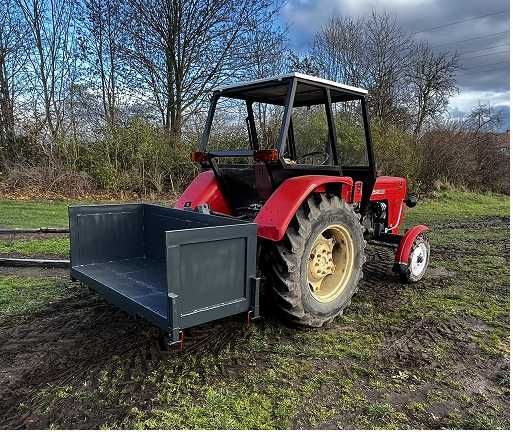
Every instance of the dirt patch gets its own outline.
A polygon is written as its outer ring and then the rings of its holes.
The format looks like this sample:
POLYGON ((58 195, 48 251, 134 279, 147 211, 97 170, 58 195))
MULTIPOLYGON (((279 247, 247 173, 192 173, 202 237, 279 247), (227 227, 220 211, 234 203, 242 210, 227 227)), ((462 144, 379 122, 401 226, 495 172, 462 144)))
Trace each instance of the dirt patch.
POLYGON ((55 268, 33 267, 16 267, 0 266, 0 276, 9 276, 28 277, 41 278, 54 277, 58 277, 64 279, 69 279, 69 270, 62 268, 55 268))
MULTIPOLYGON (((88 289, 76 284, 76 295, 55 303, 26 319, 0 322, 0 387, 4 391, 0 400, 0 426, 10 428, 48 428, 53 419, 32 415, 43 410, 45 402, 39 391, 45 388, 58 386, 75 385, 93 377, 89 385, 97 385, 99 370, 119 367, 119 359, 129 359, 123 368, 129 385, 131 376, 149 373, 160 362, 171 356, 183 355, 174 347, 162 350, 162 339, 159 331, 142 320, 131 316, 111 306, 88 289), (20 410, 20 404, 29 408, 20 410)), ((216 353, 241 336, 245 327, 242 317, 232 317, 188 330, 185 336, 185 354, 202 356, 205 352, 216 353)), ((81 416, 80 428, 99 428, 103 420, 99 412, 97 418, 90 418, 92 412, 97 410, 91 405, 86 422, 81 416)), ((71 417, 64 421, 69 427, 73 427, 71 420, 77 413, 67 412, 71 417)), ((34 275, 35 269, 20 269, 24 275, 34 275)), ((56 411, 68 411, 65 399, 56 411)), ((59 274, 54 269, 51 273, 41 269, 39 275, 59 274)), ((141 389, 136 386, 131 389, 138 394, 141 389)), ((118 413, 123 419, 124 413, 118 413)))
POLYGON ((63 385, 80 380, 86 375, 105 366, 114 356, 124 356, 137 361, 138 367, 147 368, 148 361, 157 358, 161 355, 155 330, 142 321, 131 318, 123 312, 117 311, 87 290, 77 286, 77 295, 52 304, 46 309, 15 325, 11 322, 0 324, 0 363, 1 367, 0 383, 3 393, 0 403, 0 424, 4 427, 49 427, 43 420, 37 420, 30 417, 30 412, 21 418, 17 411, 21 402, 32 407, 37 406, 37 393, 43 386, 54 385, 63 385))
POLYGON ((428 268, 427 273, 426 271, 425 278, 428 279, 445 279, 455 277, 456 273, 447 269, 443 267, 438 267, 436 268, 428 268))
POLYGON ((468 220, 462 221, 458 221, 446 223, 437 223, 432 225, 432 230, 449 229, 479 229, 489 227, 510 227, 510 217, 499 216, 495 217, 493 216, 491 217, 486 217, 479 219, 468 220))

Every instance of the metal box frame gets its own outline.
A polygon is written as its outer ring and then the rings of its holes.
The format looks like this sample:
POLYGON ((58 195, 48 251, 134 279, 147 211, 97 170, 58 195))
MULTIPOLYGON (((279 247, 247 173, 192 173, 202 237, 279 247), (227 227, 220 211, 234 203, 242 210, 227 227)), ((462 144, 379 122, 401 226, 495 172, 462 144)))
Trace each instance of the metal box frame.
POLYGON ((82 282, 95 290, 107 300, 121 309, 144 318, 168 333, 172 342, 179 341, 180 330, 232 315, 250 311, 255 318, 259 316, 259 280, 256 276, 256 224, 229 218, 147 204, 70 206, 69 211, 70 233, 71 277, 82 282))

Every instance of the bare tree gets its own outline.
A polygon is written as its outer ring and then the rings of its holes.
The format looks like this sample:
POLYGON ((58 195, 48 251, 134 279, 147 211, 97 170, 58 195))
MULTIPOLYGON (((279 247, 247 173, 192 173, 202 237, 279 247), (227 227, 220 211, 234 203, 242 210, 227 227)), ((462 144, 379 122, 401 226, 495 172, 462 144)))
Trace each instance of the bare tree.
POLYGON ((409 54, 412 44, 411 38, 402 32, 396 20, 387 14, 379 14, 373 11, 370 17, 356 19, 335 17, 316 34, 310 54, 320 74, 326 78, 346 83, 351 85, 366 87, 370 93, 370 107, 374 115, 387 122, 404 123, 406 114, 406 97, 407 91, 405 79, 409 64, 409 54))
POLYGON ((26 58, 23 54, 23 50, 25 43, 26 30, 18 9, 13 0, 4 0, 0 6, 0 160, 3 154, 2 148, 9 154, 13 153, 14 140, 15 136, 15 101, 18 90, 21 86, 20 77, 22 69, 25 64, 26 58))
POLYGON ((368 88, 370 95, 370 107, 374 115, 386 123, 392 123, 404 130, 414 130, 417 136, 427 121, 442 113, 447 105, 448 99, 456 90, 454 74, 458 66, 457 55, 446 53, 435 54, 425 43, 414 44, 411 36, 402 31, 396 19, 389 15, 373 12, 370 17, 356 19, 335 17, 316 34, 310 55, 319 71, 324 77, 353 85, 368 88))
MULTIPOLYGON (((255 19, 249 18, 247 27, 248 31, 244 33, 240 44, 240 67, 236 77, 237 80, 259 79, 278 75, 284 73, 287 68, 287 30, 278 26, 270 20, 262 23, 255 19)), ((278 107, 262 103, 255 103, 253 109, 257 128, 260 133, 260 147, 267 148, 275 144, 274 140, 279 129, 282 110, 278 107)))
POLYGON ((311 56, 318 70, 327 78, 355 86, 362 86, 367 85, 368 71, 365 54, 365 21, 361 18, 355 21, 349 18, 333 17, 330 22, 322 27, 319 32, 315 35, 311 51, 311 56))
POLYGON ((93 87, 99 87, 103 109, 103 116, 106 123, 112 127, 116 122, 119 108, 120 77, 122 70, 120 49, 122 35, 125 30, 126 23, 123 8, 124 2, 117 0, 83 0, 81 22, 83 24, 81 34, 81 51, 85 61, 90 70, 89 79, 93 87))
POLYGON ((450 96, 457 92, 456 80, 454 75, 458 68, 458 58, 456 54, 441 53, 435 54, 427 43, 419 43, 415 47, 412 53, 412 59, 410 69, 408 72, 408 80, 411 84, 412 92, 412 96, 414 103, 414 122, 413 129, 416 136, 420 134, 427 121, 443 114, 448 104, 448 100, 450 96))
POLYGON ((319 75, 330 76, 322 73, 321 73, 317 64, 315 57, 307 55, 301 56, 293 52, 289 52, 287 59, 288 67, 289 71, 302 73, 315 76, 319 75))
POLYGON ((265 22, 273 13, 272 0, 129 0, 132 10, 133 19, 130 24, 131 35, 128 47, 135 77, 152 95, 153 101, 159 112, 163 124, 177 144, 180 140, 184 119, 204 103, 209 90, 231 77, 238 65, 241 36, 247 31, 249 22, 265 22))
POLYGON ((392 121, 396 124, 404 123, 405 111, 404 107, 407 97, 407 88, 404 83, 409 64, 409 57, 412 46, 412 40, 403 33, 396 19, 387 14, 378 14, 374 11, 371 16, 366 22, 366 45, 365 50, 366 62, 370 77, 369 89, 371 93, 371 108, 375 114, 386 122, 392 121))
MULTIPOLYGON (((43 114, 40 125, 47 127, 53 142, 57 140, 62 130, 64 115, 64 102, 70 86, 70 78, 72 78, 74 33, 73 29, 74 3, 70 0, 17 0, 29 30, 31 48, 29 52, 29 57, 32 67, 34 98, 36 105, 42 100, 43 114)), ((39 117, 38 106, 35 106, 35 116, 39 117)), ((50 142, 50 156, 53 147, 50 142)))

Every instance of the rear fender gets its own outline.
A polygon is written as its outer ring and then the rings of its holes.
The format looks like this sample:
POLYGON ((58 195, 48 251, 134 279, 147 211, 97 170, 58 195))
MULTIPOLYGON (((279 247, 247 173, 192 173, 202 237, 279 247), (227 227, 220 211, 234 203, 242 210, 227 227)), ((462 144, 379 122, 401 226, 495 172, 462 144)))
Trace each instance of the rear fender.
POLYGON ((331 187, 335 186, 339 188, 341 198, 347 202, 351 201, 352 188, 353 182, 352 178, 348 177, 313 175, 308 175, 286 179, 273 193, 259 212, 254 222, 258 225, 258 236, 273 241, 280 241, 283 237, 291 220, 300 206, 311 193, 319 193, 324 192, 331 187))
POLYGON ((409 257, 412 248, 415 241, 418 236, 430 230, 426 225, 417 225, 407 230, 403 235, 395 254, 395 266, 408 265, 409 257))
POLYGON ((226 214, 231 214, 231 210, 219 186, 219 183, 212 170, 208 170, 200 173, 190 184, 182 194, 175 205, 175 209, 183 209, 186 207, 195 208, 201 204, 208 204, 211 209, 216 212, 226 214))

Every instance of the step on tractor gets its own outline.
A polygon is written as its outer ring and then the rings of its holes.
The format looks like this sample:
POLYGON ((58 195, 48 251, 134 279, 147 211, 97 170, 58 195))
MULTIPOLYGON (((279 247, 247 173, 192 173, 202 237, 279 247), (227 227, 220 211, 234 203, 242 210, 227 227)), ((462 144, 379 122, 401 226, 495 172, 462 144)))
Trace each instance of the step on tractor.
POLYGON ((298 73, 285 75, 225 86, 214 90, 199 147, 191 156, 201 170, 175 204, 174 208, 148 204, 84 205, 70 207, 71 277, 90 287, 119 308, 144 318, 167 334, 170 343, 183 342, 184 329, 228 316, 246 313, 249 320, 260 316, 260 297, 287 321, 304 326, 322 326, 342 314, 357 290, 365 260, 365 245, 369 241, 396 249, 393 271, 406 283, 419 281, 426 272, 430 254, 426 225, 417 225, 399 234, 406 207, 414 207, 417 199, 408 193, 405 178, 377 175, 369 122, 366 90, 298 73))

